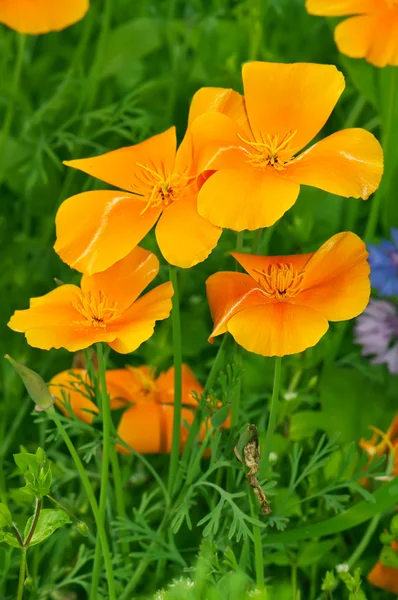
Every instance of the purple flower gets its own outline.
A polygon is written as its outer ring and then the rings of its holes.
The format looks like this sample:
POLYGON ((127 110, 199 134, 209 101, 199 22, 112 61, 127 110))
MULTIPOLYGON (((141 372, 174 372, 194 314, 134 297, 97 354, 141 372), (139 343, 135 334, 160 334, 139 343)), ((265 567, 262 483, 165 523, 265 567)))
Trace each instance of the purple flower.
POLYGON ((379 294, 387 297, 398 296, 398 229, 391 229, 391 241, 387 240, 382 240, 379 246, 368 244, 369 256, 369 261, 371 268, 371 279, 372 287, 377 290, 379 294))
POLYGON ((361 354, 365 356, 374 355, 371 363, 378 364, 386 364, 391 373, 398 374, 398 308, 388 301, 372 299, 363 314, 357 318, 354 331, 355 335, 355 341, 362 346, 361 354))

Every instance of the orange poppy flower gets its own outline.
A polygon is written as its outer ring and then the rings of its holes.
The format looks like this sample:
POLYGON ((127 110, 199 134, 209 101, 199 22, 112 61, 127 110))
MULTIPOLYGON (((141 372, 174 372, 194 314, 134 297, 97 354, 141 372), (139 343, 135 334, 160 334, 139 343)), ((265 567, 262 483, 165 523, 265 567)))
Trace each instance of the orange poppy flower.
POLYGON ((379 458, 390 453, 394 453, 394 459, 392 475, 394 476, 398 476, 398 413, 386 433, 384 433, 376 427, 370 427, 373 431, 373 437, 369 440, 361 439, 359 443, 360 447, 367 452, 370 462, 375 458, 379 458))
POLYGON ((57 239, 54 248, 63 260, 72 267, 88 274, 104 270, 131 251, 143 238, 156 223, 156 238, 161 252, 169 263, 184 268, 188 268, 206 259, 217 243, 222 231, 198 214, 197 207, 198 184, 193 167, 190 127, 193 121, 205 111, 233 110, 234 99, 232 89, 208 88, 195 94, 190 109, 187 134, 176 151, 176 132, 174 127, 139 144, 119 149, 93 158, 65 161, 66 165, 78 169, 103 181, 127 191, 92 191, 81 193, 66 200, 61 206, 56 217, 57 239))
MULTIPOLYGON (((149 371, 147 367, 140 367, 136 369, 130 367, 123 370, 109 371, 107 377, 113 380, 118 379, 129 392, 121 400, 128 404, 132 404, 123 414, 118 427, 118 434, 122 440, 137 451, 143 453, 170 453, 172 444, 173 421, 174 415, 174 370, 172 366, 167 372, 161 373, 157 379, 149 371)), ((190 431, 185 424, 191 425, 194 418, 194 410, 197 406, 197 401, 192 392, 196 392, 199 396, 203 392, 203 388, 198 381, 189 367, 183 364, 182 373, 182 404, 180 446, 182 451, 190 431)), ((119 452, 126 454, 128 450, 120 444, 118 448, 119 452)), ((115 400, 120 402, 121 398, 116 398, 111 405, 115 409, 115 400)), ((202 430, 201 440, 204 436, 202 430)))
POLYGON ((66 416, 70 416, 68 408, 65 401, 70 404, 70 408, 77 418, 86 423, 91 424, 94 418, 94 413, 98 415, 99 409, 90 398, 92 390, 92 385, 89 378, 88 373, 85 369, 71 369, 62 372, 54 376, 48 384, 51 393, 54 398, 57 405, 66 416))
POLYGON ((344 77, 334 66, 313 64, 287 64, 252 62, 243 65, 244 98, 235 93, 233 103, 221 112, 201 114, 194 121, 191 128, 196 170, 203 174, 216 172, 203 183, 198 196, 198 212, 215 225, 239 231, 247 229, 252 230, 273 225, 296 202, 301 184, 315 187, 340 196, 366 199, 378 188, 383 170, 383 154, 381 146, 372 134, 362 129, 348 129, 333 134, 298 154, 318 133, 326 122, 345 87, 344 77))
MULTIPOLYGON (((368 576, 368 581, 374 586, 383 590, 388 591, 396 595, 398 594, 398 569, 391 567, 386 566, 380 561, 378 561, 368 576)), ((396 542, 392 542, 391 547, 394 550, 398 552, 398 545, 396 542)))
POLYGON ((131 253, 104 272, 89 276, 83 275, 80 286, 64 284, 43 296, 31 299, 29 309, 16 311, 7 325, 15 331, 24 332, 30 346, 46 349, 63 347, 70 351, 76 351, 88 347, 97 342, 107 342, 111 348, 121 353, 132 352, 153 335, 155 321, 167 318, 171 310, 172 284, 168 282, 158 286, 139 298, 140 294, 159 272, 159 260, 149 251, 136 247, 131 253))
POLYGON ((343 16, 356 15, 342 22, 335 28, 335 41, 340 52, 352 58, 364 58, 370 63, 378 67, 383 67, 387 65, 398 65, 398 0, 307 0, 306 5, 307 10, 310 14, 322 16, 343 16))
POLYGON ((0 22, 17 31, 23 34, 41 34, 53 31, 59 31, 75 23, 83 18, 89 7, 89 0, 64 0, 60 1, 50 0, 0 0, 0 22))
POLYGON ((214 337, 229 331, 238 343, 249 351, 266 356, 281 356, 300 352, 316 344, 329 328, 328 321, 339 321, 354 318, 363 311, 368 302, 370 293, 369 268, 365 244, 354 233, 347 232, 334 235, 315 253, 287 256, 266 257, 240 253, 231 253, 248 273, 220 272, 213 275, 207 280, 207 294, 214 325, 210 340, 214 337))

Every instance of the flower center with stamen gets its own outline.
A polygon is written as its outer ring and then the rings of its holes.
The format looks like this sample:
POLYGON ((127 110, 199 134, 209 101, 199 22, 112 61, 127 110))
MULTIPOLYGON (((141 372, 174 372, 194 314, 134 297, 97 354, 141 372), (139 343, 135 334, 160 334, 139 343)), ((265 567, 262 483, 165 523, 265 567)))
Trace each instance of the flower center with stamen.
POLYGON ((185 189, 194 181, 194 177, 190 177, 183 174, 173 173, 167 176, 143 164, 137 163, 137 166, 141 167, 142 171, 140 174, 135 176, 141 184, 141 188, 140 192, 144 196, 143 200, 146 204, 140 214, 143 214, 149 207, 158 208, 165 208, 174 202, 180 199, 185 189))
POLYGON ((116 307, 116 302, 110 303, 104 294, 100 291, 97 295, 90 292, 81 292, 80 297, 72 306, 86 319, 81 323, 86 324, 87 320, 93 327, 98 327, 105 328, 108 324, 119 316, 120 316, 120 312, 116 307))
POLYGON ((269 265, 266 271, 254 270, 259 276, 258 282, 261 287, 263 292, 267 297, 275 299, 279 301, 288 299, 297 296, 302 289, 302 283, 304 276, 304 272, 300 272, 293 268, 291 263, 281 263, 269 265))
POLYGON ((265 134, 260 135, 262 141, 249 141, 245 139, 238 134, 238 137, 246 144, 251 147, 252 151, 249 156, 248 162, 255 167, 263 168, 269 166, 279 171, 283 171, 291 162, 297 149, 290 144, 298 131, 291 131, 283 137, 278 134, 271 135, 265 134))

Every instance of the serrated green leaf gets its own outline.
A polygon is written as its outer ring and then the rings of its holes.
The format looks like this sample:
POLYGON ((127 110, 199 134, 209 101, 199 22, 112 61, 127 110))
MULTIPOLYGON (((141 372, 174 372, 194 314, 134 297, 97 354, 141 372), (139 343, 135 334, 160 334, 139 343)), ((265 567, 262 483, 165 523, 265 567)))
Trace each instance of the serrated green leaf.
MULTIPOLYGON (((58 509, 42 509, 36 527, 29 546, 37 545, 52 535, 55 530, 71 522, 70 518, 65 511, 58 509)), ((30 529, 33 519, 31 516, 26 525, 24 535, 26 536, 30 529)))

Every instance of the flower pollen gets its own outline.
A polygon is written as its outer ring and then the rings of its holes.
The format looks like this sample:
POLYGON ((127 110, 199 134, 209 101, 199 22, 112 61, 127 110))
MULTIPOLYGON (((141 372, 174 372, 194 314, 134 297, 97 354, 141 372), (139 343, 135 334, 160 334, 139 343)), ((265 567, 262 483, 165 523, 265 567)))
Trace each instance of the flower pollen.
POLYGON ((298 131, 291 131, 282 138, 279 134, 270 135, 266 134, 260 134, 261 141, 250 141, 246 140, 238 134, 238 137, 246 144, 251 147, 253 151, 250 155, 248 162, 255 167, 263 168, 268 166, 272 167, 278 171, 283 171, 292 162, 296 149, 291 146, 291 142, 298 131))
POLYGON ((263 293, 268 297, 280 301, 297 296, 300 292, 304 274, 304 272, 298 272, 291 263, 270 264, 267 271, 261 271, 255 270, 260 276, 258 281, 262 288, 263 293))
POLYGON ((116 307, 116 302, 110 303, 104 294, 100 291, 97 295, 90 292, 81 292, 79 300, 73 303, 73 307, 86 319, 81 324, 87 324, 87 321, 94 327, 106 328, 107 324, 120 316, 120 312, 116 307))
POLYGON ((142 170, 140 176, 135 176, 143 187, 140 191, 144 197, 143 200, 147 203, 140 214, 144 214, 149 207, 159 208, 157 207, 166 208, 174 202, 180 199, 186 187, 193 181, 194 177, 189 177, 184 174, 172 173, 169 175, 155 170, 144 164, 136 163, 142 170))

